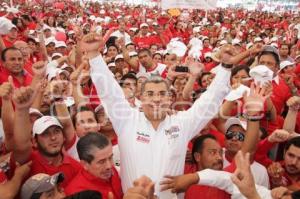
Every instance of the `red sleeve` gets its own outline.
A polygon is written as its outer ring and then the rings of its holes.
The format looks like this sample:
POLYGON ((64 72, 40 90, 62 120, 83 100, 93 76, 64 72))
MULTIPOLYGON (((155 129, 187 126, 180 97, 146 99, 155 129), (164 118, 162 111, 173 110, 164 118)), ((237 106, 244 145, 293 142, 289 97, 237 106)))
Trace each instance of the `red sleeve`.
POLYGON ((0 185, 6 182, 7 181, 7 177, 4 172, 0 169, 0 185))
POLYGON ((267 138, 259 142, 256 153, 255 154, 255 158, 254 156, 255 161, 256 161, 261 164, 267 167, 273 162, 272 160, 268 158, 267 154, 270 149, 274 146, 274 143, 270 143, 267 138))

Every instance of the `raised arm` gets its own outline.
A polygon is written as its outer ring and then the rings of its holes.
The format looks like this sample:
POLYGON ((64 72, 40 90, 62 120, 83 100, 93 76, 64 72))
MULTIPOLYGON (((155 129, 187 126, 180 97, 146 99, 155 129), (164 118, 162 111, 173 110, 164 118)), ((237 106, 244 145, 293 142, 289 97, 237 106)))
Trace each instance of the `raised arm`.
POLYGON ((2 105, 1 116, 3 124, 3 128, 5 136, 5 146, 8 151, 11 151, 13 148, 14 143, 13 140, 14 132, 13 134, 14 118, 15 114, 13 108, 11 97, 13 89, 13 86, 12 77, 8 77, 8 82, 3 83, 0 87, 0 97, 2 97, 2 105))
POLYGON ((293 96, 287 101, 287 105, 289 108, 287 115, 284 121, 283 129, 287 130, 289 133, 293 133, 295 130, 297 116, 300 106, 300 97, 298 96, 293 96))
POLYGON ((82 50, 86 52, 86 55, 89 60, 90 68, 90 72, 91 78, 95 86, 100 99, 118 135, 122 131, 122 127, 131 120, 133 116, 132 114, 136 112, 130 106, 124 95, 123 91, 117 82, 101 56, 98 50, 101 45, 102 39, 97 35, 92 33, 83 37, 81 44, 82 50))
POLYGON ((14 91, 13 98, 13 99, 15 106, 15 110, 14 133, 14 143, 15 145, 13 151, 13 156, 15 160, 21 164, 22 164, 28 161, 31 151, 32 153, 31 132, 32 126, 30 122, 29 111, 29 109, 32 103, 35 96, 34 95, 34 90, 30 87, 22 87, 19 89, 14 91))

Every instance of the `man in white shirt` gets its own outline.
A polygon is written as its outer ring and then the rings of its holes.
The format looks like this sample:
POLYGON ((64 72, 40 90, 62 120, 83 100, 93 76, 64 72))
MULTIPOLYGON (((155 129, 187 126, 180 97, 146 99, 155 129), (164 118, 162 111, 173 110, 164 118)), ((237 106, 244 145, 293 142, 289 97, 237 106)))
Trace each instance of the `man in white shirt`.
POLYGON ((130 35, 125 31, 126 29, 126 25, 124 21, 122 20, 118 20, 119 24, 119 29, 112 33, 111 36, 115 36, 119 38, 123 38, 125 39, 125 43, 127 43, 131 41, 130 35))
POLYGON ((230 70, 221 67, 222 73, 217 74, 207 91, 194 104, 189 110, 180 112, 175 115, 167 115, 170 103, 169 86, 163 79, 157 76, 145 82, 142 87, 141 96, 142 106, 143 112, 131 108, 124 96, 123 92, 98 51, 101 43, 101 38, 94 34, 84 36, 80 50, 85 51, 90 64, 90 70, 91 78, 96 88, 100 98, 117 134, 121 156, 121 171, 122 187, 124 192, 130 187, 135 179, 143 175, 149 176, 156 183, 155 190, 157 196, 166 199, 173 197, 171 194, 170 197, 161 196, 165 193, 159 191, 159 183, 165 175, 178 175, 183 174, 187 143, 216 115, 223 100, 229 91, 230 70))

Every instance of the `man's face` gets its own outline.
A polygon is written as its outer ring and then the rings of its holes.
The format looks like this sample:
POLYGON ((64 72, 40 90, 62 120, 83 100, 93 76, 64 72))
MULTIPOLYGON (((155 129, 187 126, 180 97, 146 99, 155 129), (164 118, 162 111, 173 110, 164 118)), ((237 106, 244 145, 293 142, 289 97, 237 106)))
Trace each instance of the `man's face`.
POLYGON ((141 34, 145 36, 147 35, 149 28, 147 26, 143 26, 140 31, 141 31, 141 34))
POLYGON ((241 138, 244 137, 245 137, 245 131, 241 126, 237 125, 234 125, 230 127, 226 133, 225 147, 227 151, 234 154, 238 152, 241 149, 244 139, 241 138), (226 136, 230 134, 232 136, 226 136), (228 138, 229 137, 231 138, 228 138))
POLYGON ((194 157, 197 163, 198 168, 205 169, 223 170, 223 151, 220 145, 216 140, 210 139, 206 139, 203 144, 203 148, 201 152, 196 152, 194 155, 194 157))
POLYGON ((47 52, 49 56, 53 56, 52 55, 55 51, 55 45, 53 42, 51 43, 46 46, 47 52))
POLYGON ((64 140, 63 133, 61 128, 57 126, 52 126, 47 129, 40 135, 37 135, 36 140, 37 146, 40 152, 45 155, 47 156, 54 157, 60 154, 63 146, 64 140))
POLYGON ((145 114, 150 120, 159 120, 163 119, 166 115, 168 108, 169 110, 170 104, 170 99, 167 87, 167 85, 163 82, 159 83, 147 83, 145 86, 144 91, 141 95, 142 107, 145 114))
POLYGON ((150 48, 150 52, 151 50, 152 55, 158 50, 158 46, 154 45, 153 44, 150 48))
POLYGON ((11 73, 16 75, 21 73, 23 71, 24 59, 22 54, 21 51, 17 50, 10 50, 6 52, 5 57, 5 61, 3 63, 5 68, 11 72, 11 73))
POLYGON ((97 119, 98 119, 101 130, 101 132, 113 131, 112 123, 110 121, 104 110, 104 108, 102 108, 96 113, 97 119))
POLYGON ((276 61, 273 55, 267 54, 263 55, 262 55, 259 60, 259 65, 264 65, 268 67, 268 68, 274 72, 274 75, 276 75, 278 70, 278 65, 277 67, 276 61))
POLYGON ((76 125, 75 123, 76 128, 76 132, 78 137, 82 137, 88 133, 91 132, 97 132, 100 130, 99 125, 97 122, 93 112, 91 111, 80 111, 82 112, 78 112, 76 116, 76 125))
POLYGON ((137 85, 137 81, 134 79, 128 78, 124 80, 123 85, 122 87, 124 88, 128 88, 134 93, 136 93, 137 85))
POLYGON ((26 42, 21 41, 17 41, 14 45, 15 47, 19 49, 22 53, 22 54, 25 59, 30 57, 30 56, 32 52, 31 48, 30 48, 26 42))
POLYGON ((115 62, 116 68, 122 69, 123 68, 124 68, 125 63, 124 59, 117 59, 115 62))
POLYGON ((125 22, 119 22, 119 30, 120 32, 124 32, 126 28, 125 22))
POLYGON ((60 54, 65 55, 67 50, 67 48, 65 47, 60 47, 55 49, 57 53, 62 53, 60 54))
POLYGON ((113 174, 112 172, 113 162, 113 157, 112 146, 110 143, 109 145, 102 149, 100 149, 96 147, 91 150, 90 153, 94 158, 90 163, 83 161, 82 162, 85 169, 94 176, 101 179, 105 180, 109 180, 113 174))
POLYGON ((203 42, 203 46, 206 48, 208 48, 210 44, 209 45, 209 40, 207 39, 206 38, 203 42))
POLYGON ((40 199, 64 199, 66 196, 63 189, 57 186, 55 188, 49 191, 45 192, 44 191, 40 197, 40 199))
POLYGON ((300 174, 300 148, 295 146, 296 145, 291 145, 285 153, 284 157, 284 161, 286 170, 289 174, 294 174, 292 175, 300 174))
POLYGON ((147 69, 151 68, 153 63, 152 61, 153 61, 151 56, 146 52, 140 52, 142 53, 138 53, 140 54, 138 55, 140 63, 147 69))
POLYGON ((133 52, 136 51, 135 47, 132 43, 131 45, 127 45, 126 48, 129 52, 133 52))
POLYGON ((16 28, 12 28, 7 35, 8 37, 9 38, 13 40, 17 39, 18 33, 17 29, 16 28))
POLYGON ((279 51, 279 53, 281 57, 285 57, 288 56, 289 52, 289 49, 287 45, 282 45, 279 51))
POLYGON ((172 55, 166 55, 164 62, 164 64, 165 64, 169 67, 177 63, 177 59, 175 54, 170 54, 172 55))

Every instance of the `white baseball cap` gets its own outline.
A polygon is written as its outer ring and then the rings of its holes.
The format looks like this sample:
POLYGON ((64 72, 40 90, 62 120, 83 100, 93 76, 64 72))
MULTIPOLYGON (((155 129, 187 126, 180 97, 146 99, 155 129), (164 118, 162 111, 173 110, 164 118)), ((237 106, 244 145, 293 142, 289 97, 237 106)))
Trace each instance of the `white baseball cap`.
POLYGON ((138 56, 138 53, 134 51, 130 52, 129 51, 129 55, 130 57, 137 56, 138 56))
POLYGON ((140 26, 140 28, 144 27, 148 27, 150 26, 146 23, 142 23, 140 26))
POLYGON ((232 40, 232 45, 241 45, 240 41, 241 42, 240 40, 235 38, 235 39, 232 40))
POLYGON ((239 120, 241 119, 234 117, 232 117, 228 119, 225 124, 225 132, 227 132, 230 127, 234 125, 236 125, 240 126, 245 130, 247 130, 247 122, 245 121, 239 120))
POLYGON ((122 54, 118 54, 115 58, 115 61, 119 59, 124 59, 124 58, 122 54))
POLYGON ((287 61, 282 61, 280 64, 280 70, 278 71, 280 71, 286 67, 288 66, 292 66, 296 63, 288 61, 286 60, 287 61))
POLYGON ((51 43, 57 44, 56 43, 56 41, 54 37, 50 37, 45 39, 45 44, 46 46, 50 44, 51 43))
POLYGON ((63 41, 57 41, 55 44, 55 48, 64 47, 66 48, 67 46, 65 42, 63 41))
POLYGON ((263 41, 261 37, 257 37, 254 39, 254 43, 263 41))
POLYGON ((44 116, 38 119, 34 122, 32 132, 33 132, 33 136, 38 135, 39 135, 43 134, 45 130, 52 126, 57 126, 61 128, 63 128, 59 121, 54 117, 50 116, 44 116))

